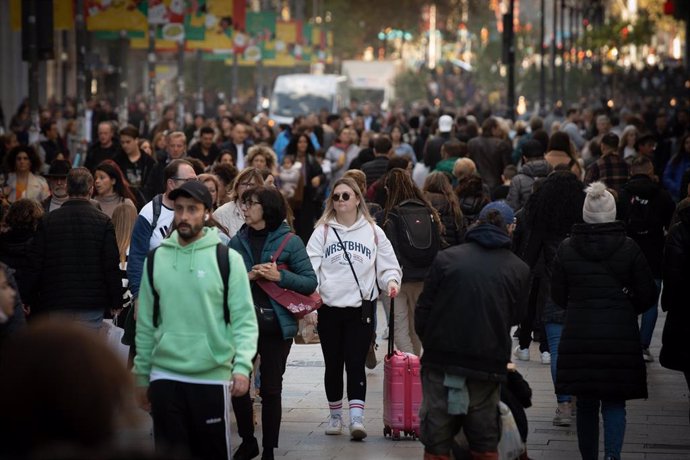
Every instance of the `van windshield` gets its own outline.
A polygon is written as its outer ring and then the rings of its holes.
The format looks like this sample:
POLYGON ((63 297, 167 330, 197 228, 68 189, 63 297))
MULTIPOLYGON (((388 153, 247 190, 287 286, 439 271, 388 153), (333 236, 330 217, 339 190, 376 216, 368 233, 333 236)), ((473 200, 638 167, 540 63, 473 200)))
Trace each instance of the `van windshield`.
POLYGON ((277 116, 294 117, 300 115, 306 115, 312 113, 318 113, 322 108, 330 111, 333 104, 333 96, 329 96, 313 94, 283 93, 274 93, 271 102, 271 112, 277 116))

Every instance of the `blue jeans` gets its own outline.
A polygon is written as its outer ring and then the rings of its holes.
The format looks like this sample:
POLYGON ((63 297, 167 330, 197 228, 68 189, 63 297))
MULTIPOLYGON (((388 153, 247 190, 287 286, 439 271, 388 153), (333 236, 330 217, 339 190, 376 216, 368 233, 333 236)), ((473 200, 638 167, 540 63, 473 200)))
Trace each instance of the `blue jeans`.
POLYGON ((604 431, 605 458, 620 459, 626 426, 626 416, 625 401, 608 401, 592 400, 577 398, 577 429, 579 449, 583 460, 598 460, 599 436, 599 415, 600 405, 603 419, 604 431))
POLYGON ((657 295, 655 303, 646 311, 641 316, 640 333, 640 337, 642 348, 645 349, 649 348, 657 320, 658 316, 658 299, 661 288, 662 280, 660 279, 654 279, 657 287, 657 295))
MULTIPOLYGON (((551 356, 551 360, 550 367, 552 380, 555 387, 557 372, 558 349, 563 329, 563 324, 557 323, 545 323, 544 326, 549 349, 551 356)), ((566 395, 556 394, 557 403, 571 402, 571 395, 566 395)))

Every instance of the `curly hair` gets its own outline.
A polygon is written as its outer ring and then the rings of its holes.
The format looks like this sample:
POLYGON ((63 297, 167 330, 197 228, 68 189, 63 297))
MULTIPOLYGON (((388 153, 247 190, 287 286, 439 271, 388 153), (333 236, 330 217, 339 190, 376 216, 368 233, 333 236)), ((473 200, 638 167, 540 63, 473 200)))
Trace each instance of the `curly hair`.
POLYGON ((22 152, 27 154, 30 164, 30 171, 35 175, 40 169, 42 164, 41 160, 36 151, 33 147, 21 145, 11 149, 5 158, 5 165, 6 171, 13 173, 16 172, 16 157, 22 152))
POLYGON ((582 182, 572 173, 568 171, 555 171, 544 179, 530 197, 525 206, 525 213, 528 223, 532 229, 541 229, 546 235, 564 236, 570 233, 573 224, 582 222, 582 208, 584 203, 585 195, 582 182))
POLYGON ((277 162, 277 156, 273 150, 269 147, 262 144, 261 144, 250 147, 248 150, 247 156, 245 159, 245 164, 252 165, 254 158, 258 156, 263 156, 266 162, 266 168, 272 171, 275 169, 277 162))
POLYGON ((10 205, 6 218, 6 223, 8 227, 14 231, 27 231, 32 232, 36 231, 38 224, 44 213, 43 209, 39 203, 32 199, 20 199, 10 205))

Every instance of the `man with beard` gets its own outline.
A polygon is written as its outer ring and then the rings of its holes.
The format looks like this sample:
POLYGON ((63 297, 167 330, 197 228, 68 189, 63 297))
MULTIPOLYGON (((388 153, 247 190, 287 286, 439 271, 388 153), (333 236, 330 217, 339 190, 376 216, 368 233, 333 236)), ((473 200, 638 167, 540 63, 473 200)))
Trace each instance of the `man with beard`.
POLYGON ((146 258, 147 269, 140 289, 136 333, 137 354, 134 363, 138 401, 141 407, 152 413, 156 448, 160 452, 183 452, 200 459, 230 458, 229 429, 230 394, 236 398, 248 392, 252 360, 256 352, 258 329, 246 270, 241 255, 221 245, 217 228, 204 226, 212 210, 212 198, 206 186, 196 181, 188 181, 168 195, 174 202, 174 217, 177 230, 146 258), (228 279, 223 281, 222 257, 228 257, 228 279))

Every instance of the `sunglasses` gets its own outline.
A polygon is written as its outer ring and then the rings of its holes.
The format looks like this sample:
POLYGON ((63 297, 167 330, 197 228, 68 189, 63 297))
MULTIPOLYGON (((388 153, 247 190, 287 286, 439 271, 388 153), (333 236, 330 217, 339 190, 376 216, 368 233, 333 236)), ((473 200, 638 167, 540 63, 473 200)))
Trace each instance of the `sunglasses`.
POLYGON ((348 192, 345 192, 341 194, 337 193, 335 193, 332 195, 333 199, 333 201, 343 201, 346 202, 350 200, 351 196, 348 192))

